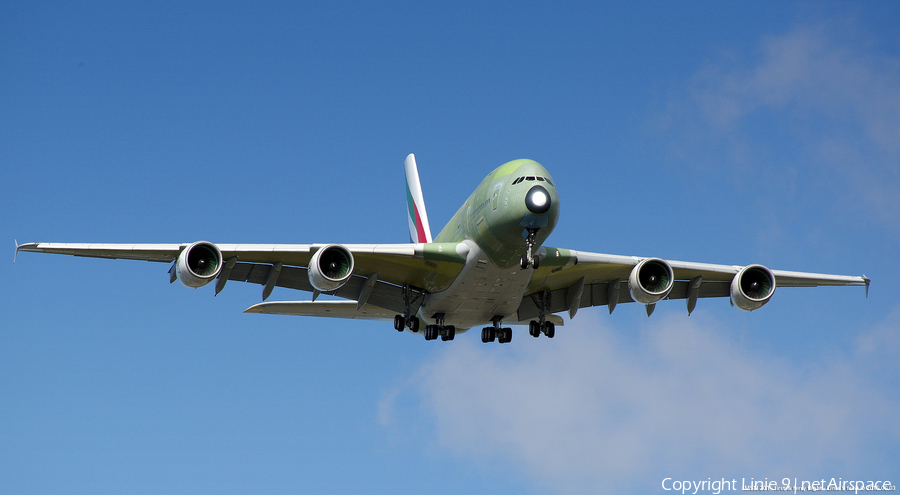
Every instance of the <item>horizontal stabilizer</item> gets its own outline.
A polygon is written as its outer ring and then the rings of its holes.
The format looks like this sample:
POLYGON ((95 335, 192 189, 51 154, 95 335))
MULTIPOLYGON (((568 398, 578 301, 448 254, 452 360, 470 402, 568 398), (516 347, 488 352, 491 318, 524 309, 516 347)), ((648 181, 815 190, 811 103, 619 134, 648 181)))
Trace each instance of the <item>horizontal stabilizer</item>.
POLYGON ((357 311, 357 301, 280 301, 278 302, 267 302, 254 305, 244 311, 246 313, 276 314, 283 315, 327 317, 349 319, 378 320, 391 321, 397 313, 392 311, 375 306, 366 305, 357 311))

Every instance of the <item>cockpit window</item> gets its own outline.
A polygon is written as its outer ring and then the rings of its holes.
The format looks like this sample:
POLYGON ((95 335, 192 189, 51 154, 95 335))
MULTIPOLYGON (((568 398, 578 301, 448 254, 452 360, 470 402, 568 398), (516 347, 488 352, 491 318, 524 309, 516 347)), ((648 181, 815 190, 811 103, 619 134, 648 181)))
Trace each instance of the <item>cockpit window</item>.
POLYGON ((515 185, 527 180, 528 181, 544 181, 555 187, 551 180, 548 178, 537 176, 523 176, 515 179, 510 185, 515 185))

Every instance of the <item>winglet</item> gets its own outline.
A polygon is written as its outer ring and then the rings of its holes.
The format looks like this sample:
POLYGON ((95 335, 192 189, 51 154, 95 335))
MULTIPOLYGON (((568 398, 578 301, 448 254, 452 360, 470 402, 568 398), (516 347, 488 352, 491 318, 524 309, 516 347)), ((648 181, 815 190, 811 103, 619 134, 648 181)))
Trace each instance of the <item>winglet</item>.
POLYGON ((38 245, 35 243, 26 243, 19 245, 17 241, 18 240, 14 240, 16 247, 14 258, 14 264, 17 259, 17 255, 19 251, 32 251, 38 245))
POLYGON ((865 282, 865 288, 866 298, 868 298, 868 295, 870 283, 871 282, 869 278, 864 275, 863 275, 862 279, 863 278, 865 282))
POLYGON ((409 229, 411 242, 418 243, 428 243, 432 242, 432 237, 425 208, 424 199, 420 183, 414 154, 409 154, 405 160, 406 189, 407 199, 409 229))

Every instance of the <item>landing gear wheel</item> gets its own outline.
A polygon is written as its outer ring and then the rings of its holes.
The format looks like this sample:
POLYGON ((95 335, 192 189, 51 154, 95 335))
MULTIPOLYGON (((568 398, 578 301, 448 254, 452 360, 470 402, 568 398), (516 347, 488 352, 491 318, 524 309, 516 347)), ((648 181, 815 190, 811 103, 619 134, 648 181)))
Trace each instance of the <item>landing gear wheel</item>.
POLYGON ((511 342, 512 338, 512 328, 501 328, 498 332, 498 342, 502 344, 503 343, 507 343, 511 342))
POLYGON ((534 269, 538 269, 539 267, 539 260, 538 256, 535 255, 532 259, 531 263, 534 269))
POLYGON ((555 324, 549 321, 544 323, 542 331, 549 338, 553 338, 555 335, 555 324))
POLYGON ((529 324, 529 333, 531 336, 536 338, 540 336, 541 332, 540 327, 540 323, 536 321, 530 321, 529 324))
POLYGON ((528 258, 527 255, 523 255, 521 258, 520 262, 520 266, 523 270, 528 268, 529 264, 528 258))
POLYGON ((418 317, 412 316, 408 325, 410 329, 413 333, 418 333, 420 326, 419 320, 418 317))
POLYGON ((482 331, 482 342, 484 343, 493 342, 496 337, 496 332, 494 327, 484 327, 482 331))
POLYGON ((394 318, 394 326, 395 330, 402 332, 404 330, 405 326, 405 318, 401 315, 396 315, 394 318))

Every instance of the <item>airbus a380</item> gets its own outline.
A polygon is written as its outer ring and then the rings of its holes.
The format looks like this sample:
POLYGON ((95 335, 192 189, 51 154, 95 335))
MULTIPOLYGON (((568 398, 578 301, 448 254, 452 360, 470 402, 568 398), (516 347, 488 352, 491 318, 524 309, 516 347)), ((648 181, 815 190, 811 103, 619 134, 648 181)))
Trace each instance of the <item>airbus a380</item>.
POLYGON ((17 245, 15 250, 103 258, 118 258, 170 263, 170 283, 176 280, 193 289, 213 284, 217 295, 230 280, 262 285, 262 301, 244 312, 391 321, 396 330, 424 334, 425 340, 453 340, 457 333, 482 326, 482 342, 509 343, 513 332, 503 324, 528 324, 529 335, 553 337, 563 321, 557 313, 568 312, 571 319, 581 307, 606 306, 611 314, 618 303, 635 302, 645 305, 649 317, 659 300, 684 298, 689 315, 699 298, 728 297, 732 305, 744 311, 758 310, 772 298, 776 287, 865 286, 867 293, 870 280, 864 276, 846 276, 771 270, 759 264, 735 266, 602 254, 545 246, 560 216, 558 187, 547 170, 535 161, 522 159, 503 164, 486 177, 437 236, 432 239, 414 155, 405 159, 408 210, 411 244, 215 244, 207 241, 179 244, 102 244, 34 243, 17 245), (275 286, 312 292, 311 300, 266 302, 275 286), (316 301, 318 294, 330 294, 338 298, 316 301))

